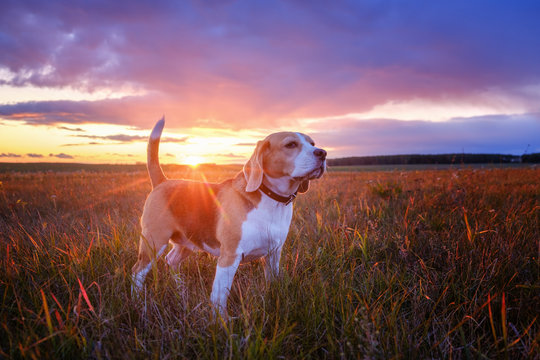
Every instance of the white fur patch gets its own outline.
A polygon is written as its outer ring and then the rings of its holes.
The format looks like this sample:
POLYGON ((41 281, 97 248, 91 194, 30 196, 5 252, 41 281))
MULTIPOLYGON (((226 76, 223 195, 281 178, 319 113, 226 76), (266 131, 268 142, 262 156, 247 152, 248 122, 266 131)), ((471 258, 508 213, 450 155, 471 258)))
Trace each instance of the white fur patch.
POLYGON ((240 258, 238 256, 235 261, 231 266, 225 267, 217 266, 212 288, 212 291, 210 299, 212 303, 216 306, 222 315, 226 315, 227 311, 226 312, 227 301, 234 278, 236 272, 240 262, 240 258))
POLYGON ((246 219, 242 225, 242 236, 237 250, 237 254, 244 257, 245 261, 251 260, 265 256, 274 251, 280 251, 286 239, 288 233, 293 211, 293 204, 286 205, 276 201, 263 194, 260 202, 257 207, 249 212, 246 219))
POLYGON ((147 274, 150 270, 153 265, 151 261, 147 266, 140 271, 134 276, 133 283, 132 291, 134 290, 138 290, 142 289, 143 284, 147 274))
POLYGON ((309 143, 306 139, 302 134, 296 133, 299 139, 302 144, 302 149, 295 159, 295 166, 293 171, 291 175, 293 177, 304 177, 312 172, 320 166, 320 160, 315 156, 314 151, 316 147, 309 143))

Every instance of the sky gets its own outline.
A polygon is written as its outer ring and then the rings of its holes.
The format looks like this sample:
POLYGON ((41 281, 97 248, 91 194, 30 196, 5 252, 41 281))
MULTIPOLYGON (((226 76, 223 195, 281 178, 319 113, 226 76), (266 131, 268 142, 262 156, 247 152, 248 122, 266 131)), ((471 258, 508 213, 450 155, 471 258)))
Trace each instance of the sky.
POLYGON ((273 132, 287 130, 307 133, 334 158, 365 155, 467 153, 494 153, 517 154, 540 152, 540 2, 524 0, 388 1, 377 0, 339 1, 184 1, 168 0, 144 1, 3 0, 0 4, 0 162, 50 162, 133 163, 146 161, 146 139, 154 123, 165 115, 166 122, 160 153, 162 163, 245 163, 258 140, 273 132))

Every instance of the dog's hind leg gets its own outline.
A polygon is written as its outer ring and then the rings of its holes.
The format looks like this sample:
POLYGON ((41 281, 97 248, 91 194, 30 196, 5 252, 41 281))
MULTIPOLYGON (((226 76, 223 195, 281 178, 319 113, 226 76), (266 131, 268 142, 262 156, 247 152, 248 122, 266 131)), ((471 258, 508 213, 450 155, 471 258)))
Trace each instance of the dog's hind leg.
POLYGON ((168 241, 171 235, 169 232, 163 231, 156 231, 150 236, 141 235, 139 246, 139 251, 138 260, 132 268, 132 294, 137 293, 142 289, 146 276, 152 267, 154 263, 163 253, 168 245, 168 241))
POLYGON ((184 235, 180 234, 174 234, 171 239, 171 242, 173 246, 166 256, 166 260, 170 267, 174 270, 178 270, 180 265, 193 251, 187 246, 187 240, 184 235))

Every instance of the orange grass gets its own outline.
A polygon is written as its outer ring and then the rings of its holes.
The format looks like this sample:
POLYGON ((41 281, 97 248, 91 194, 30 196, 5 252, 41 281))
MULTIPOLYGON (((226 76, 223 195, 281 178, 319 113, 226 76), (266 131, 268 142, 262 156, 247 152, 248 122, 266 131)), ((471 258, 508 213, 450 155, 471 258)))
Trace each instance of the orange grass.
MULTIPOLYGON (((130 269, 136 259, 140 212, 150 187, 146 172, 118 173, 99 172, 0 174, 0 358, 256 358, 492 358, 538 358, 540 291, 539 253, 540 249, 540 169, 464 169, 370 172, 330 172, 295 202, 295 214, 281 264, 282 279, 266 288, 259 262, 240 267, 229 302, 229 312, 235 317, 226 323, 211 318, 208 299, 216 260, 203 253, 188 258, 179 273, 171 272, 161 260, 148 280, 146 293, 138 302, 130 296, 130 269)), ((201 173, 195 168, 169 176, 218 181, 235 174, 229 168, 201 173)))

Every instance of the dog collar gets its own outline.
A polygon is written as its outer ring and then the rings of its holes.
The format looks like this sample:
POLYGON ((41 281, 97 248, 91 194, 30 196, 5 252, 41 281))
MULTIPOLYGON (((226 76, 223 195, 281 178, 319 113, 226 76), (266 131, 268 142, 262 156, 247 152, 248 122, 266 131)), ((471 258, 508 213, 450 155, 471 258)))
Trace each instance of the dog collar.
POLYGON ((293 201, 296 197, 297 195, 297 191, 291 195, 287 196, 282 196, 276 193, 261 183, 259 190, 274 200, 283 203, 287 205, 293 201))

